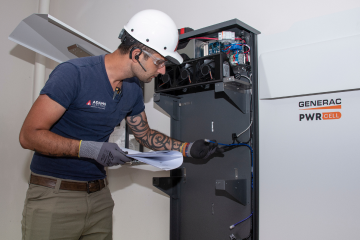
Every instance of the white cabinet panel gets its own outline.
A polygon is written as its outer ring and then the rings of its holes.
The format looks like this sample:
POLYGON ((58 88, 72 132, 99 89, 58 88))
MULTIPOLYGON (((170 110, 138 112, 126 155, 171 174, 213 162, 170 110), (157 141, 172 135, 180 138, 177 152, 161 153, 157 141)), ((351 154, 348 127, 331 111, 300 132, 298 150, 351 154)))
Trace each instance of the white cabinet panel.
MULTIPOLYGON (((359 234, 358 228, 360 211, 360 191, 359 187, 360 177, 359 137, 360 131, 358 105, 360 101, 360 91, 345 92, 290 98, 271 100, 260 100, 260 166, 260 224, 260 239, 294 240, 313 239, 359 239, 359 234), (299 102, 314 102, 318 100, 328 100, 328 104, 332 100, 341 99, 341 109, 327 109, 301 110, 308 107, 299 107, 299 102), (341 119, 323 120, 327 112, 341 112, 341 119), (311 118, 300 118, 300 114, 312 115, 321 114, 321 119, 311 118)), ((320 106, 310 106, 315 109, 320 106)))

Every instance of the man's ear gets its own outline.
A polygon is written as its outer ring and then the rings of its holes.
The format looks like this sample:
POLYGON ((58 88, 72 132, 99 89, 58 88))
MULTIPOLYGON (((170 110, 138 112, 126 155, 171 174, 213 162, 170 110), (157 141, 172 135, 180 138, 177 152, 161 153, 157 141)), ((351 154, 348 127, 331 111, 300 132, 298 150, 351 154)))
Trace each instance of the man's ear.
POLYGON ((135 64, 135 62, 139 63, 139 64, 143 69, 146 73, 146 70, 142 64, 141 64, 139 60, 139 56, 141 55, 142 51, 143 50, 137 47, 134 47, 130 50, 129 57, 135 64))
POLYGON ((138 61, 139 59, 140 54, 141 56, 142 51, 141 49, 137 47, 133 47, 133 49, 132 47, 129 54, 129 58, 133 60, 134 61, 138 61))

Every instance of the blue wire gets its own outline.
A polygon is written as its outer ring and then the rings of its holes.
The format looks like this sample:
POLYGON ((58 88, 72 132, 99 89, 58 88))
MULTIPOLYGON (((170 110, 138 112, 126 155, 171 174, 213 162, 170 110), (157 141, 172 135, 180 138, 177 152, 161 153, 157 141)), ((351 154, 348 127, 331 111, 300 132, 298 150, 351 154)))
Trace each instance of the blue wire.
MULTIPOLYGON (((238 51, 243 49, 242 48, 242 46, 243 44, 236 43, 233 43, 226 45, 225 44, 221 47, 225 48, 229 47, 228 49, 224 50, 224 49, 220 51, 225 52, 232 51, 236 51, 236 54, 238 54, 238 51), (237 47, 237 46, 241 46, 241 47, 237 47)), ((211 47, 211 44, 210 45, 211 47)))
POLYGON ((234 227, 243 222, 250 218, 253 214, 252 212, 248 217, 242 220, 235 224, 233 224, 234 227))
MULTIPOLYGON (((245 146, 249 148, 251 152, 251 186, 253 189, 253 149, 248 144, 240 143, 232 144, 228 144, 218 143, 218 145, 229 146, 245 146)), ((235 224, 234 224, 230 227, 231 229, 237 225, 245 221, 250 218, 253 214, 253 211, 248 217, 242 220, 235 224)), ((206 139, 205 141, 213 143, 215 143, 214 141, 208 140, 206 139)))

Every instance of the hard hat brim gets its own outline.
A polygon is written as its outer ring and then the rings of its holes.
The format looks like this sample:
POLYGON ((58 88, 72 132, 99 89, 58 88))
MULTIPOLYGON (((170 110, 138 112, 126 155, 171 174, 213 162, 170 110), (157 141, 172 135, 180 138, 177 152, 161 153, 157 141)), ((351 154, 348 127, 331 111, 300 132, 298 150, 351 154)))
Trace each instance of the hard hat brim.
POLYGON ((178 65, 182 63, 183 61, 183 59, 180 54, 176 51, 172 53, 167 52, 161 53, 159 53, 163 56, 169 61, 174 64, 178 65))

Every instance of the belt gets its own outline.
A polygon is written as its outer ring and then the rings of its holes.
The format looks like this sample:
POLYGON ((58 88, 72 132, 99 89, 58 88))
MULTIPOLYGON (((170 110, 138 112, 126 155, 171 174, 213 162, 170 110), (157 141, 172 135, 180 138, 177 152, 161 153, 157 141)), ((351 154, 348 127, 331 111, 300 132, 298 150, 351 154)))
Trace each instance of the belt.
MULTIPOLYGON (((99 180, 84 182, 75 182, 62 180, 59 189, 63 190, 80 191, 86 191, 87 193, 91 193, 99 191, 105 187, 105 183, 103 178, 99 180)), ((56 183, 57 179, 50 178, 34 175, 31 174, 30 181, 31 184, 33 184, 47 187, 51 188, 55 188, 56 183)))

